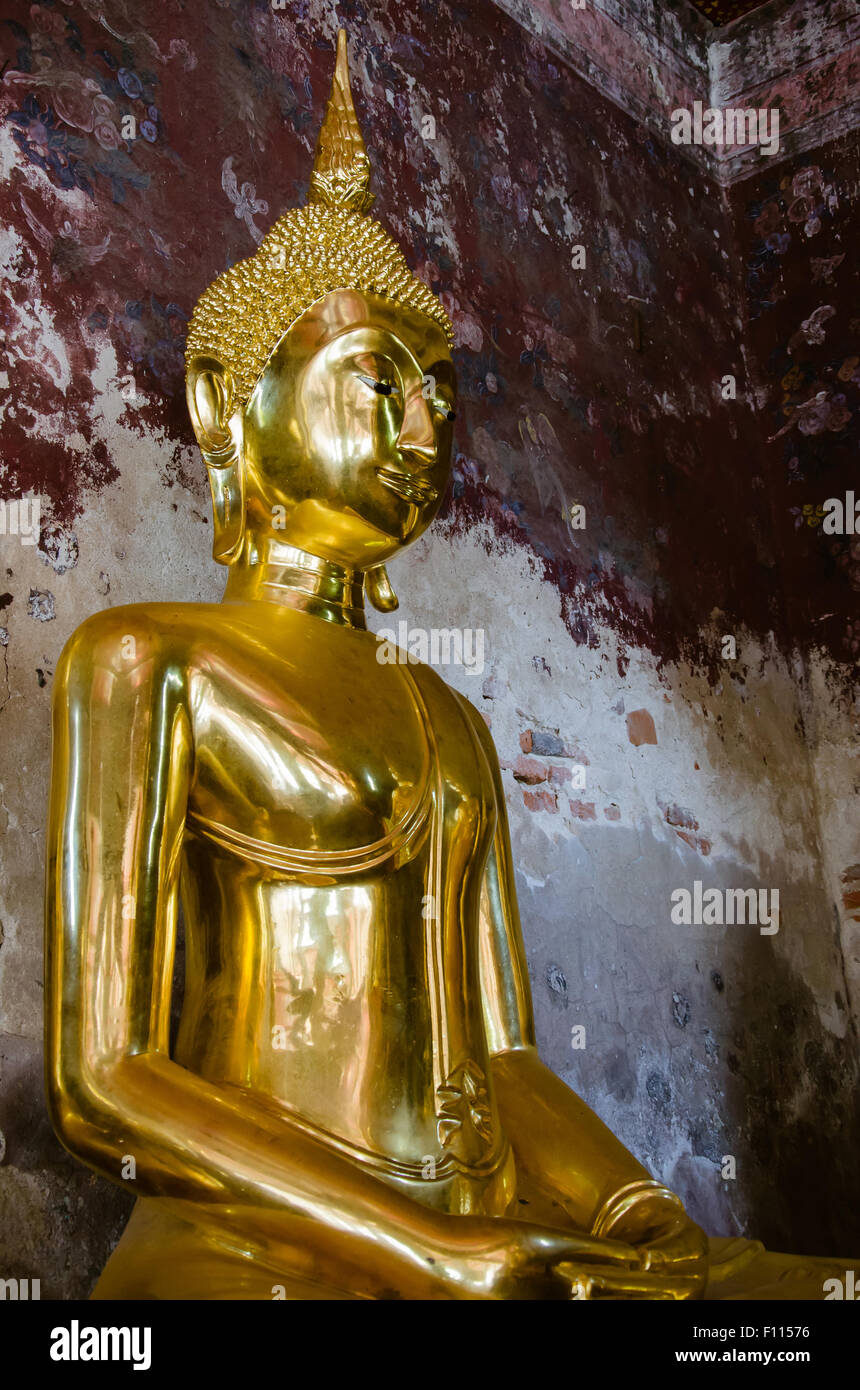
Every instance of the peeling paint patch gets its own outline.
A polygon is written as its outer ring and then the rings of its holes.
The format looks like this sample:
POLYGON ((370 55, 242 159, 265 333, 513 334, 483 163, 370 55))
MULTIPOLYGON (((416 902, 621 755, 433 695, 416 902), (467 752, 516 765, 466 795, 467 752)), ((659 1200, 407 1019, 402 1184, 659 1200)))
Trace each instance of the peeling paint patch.
POLYGON ((47 622, 56 618, 56 607, 54 595, 50 592, 31 589, 29 593, 27 608, 28 616, 40 622, 47 622))

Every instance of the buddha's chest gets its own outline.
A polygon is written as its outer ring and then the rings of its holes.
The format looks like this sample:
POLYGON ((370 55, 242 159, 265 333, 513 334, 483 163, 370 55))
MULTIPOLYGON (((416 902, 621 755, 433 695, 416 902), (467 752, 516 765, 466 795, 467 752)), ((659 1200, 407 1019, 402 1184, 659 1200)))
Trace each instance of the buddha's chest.
POLYGON ((225 832, 238 852, 253 857, 252 844, 277 867, 312 869, 320 857, 356 871, 366 859, 404 852, 435 806, 451 825, 466 805, 470 824, 492 818, 492 788, 485 763, 458 697, 427 669, 378 663, 376 644, 368 634, 299 630, 286 651, 236 650, 195 673, 192 698, 195 768, 190 810, 197 821, 225 832))
POLYGON ((429 669, 378 664, 374 642, 329 642, 325 631, 313 644, 296 641, 285 656, 239 650, 195 674, 191 701, 195 760, 184 868, 186 931, 196 984, 184 1012, 179 1055, 211 1077, 254 1088, 386 1174, 396 1170, 423 1191, 422 1165, 430 1155, 440 1184, 453 1180, 456 1165, 494 1172, 501 1152, 501 1134, 486 1092, 487 1059, 481 1008, 477 932, 481 876, 496 817, 491 775, 464 704, 429 669))

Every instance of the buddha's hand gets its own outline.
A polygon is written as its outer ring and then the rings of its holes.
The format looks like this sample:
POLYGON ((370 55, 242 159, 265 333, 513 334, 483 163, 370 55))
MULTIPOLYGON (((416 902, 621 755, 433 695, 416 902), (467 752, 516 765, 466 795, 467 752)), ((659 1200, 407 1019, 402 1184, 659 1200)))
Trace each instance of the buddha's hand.
POLYGON ((642 1183, 616 1194, 595 1227, 601 1236, 632 1244, 638 1251, 644 1270, 668 1280, 677 1280, 679 1290, 689 1288, 689 1292, 678 1294, 682 1297, 700 1297, 706 1284, 708 1272, 708 1241, 704 1232, 690 1219, 677 1196, 656 1183, 642 1183))
POLYGON ((645 1269, 665 1276, 682 1278, 685 1282, 692 1279, 694 1287, 687 1297, 700 1297, 704 1291, 708 1275, 708 1240, 704 1232, 684 1213, 673 1219, 669 1219, 649 1237, 644 1244, 637 1244, 645 1269))
POLYGON ((649 1296, 642 1289, 653 1288, 652 1296, 664 1297, 661 1278, 644 1273, 641 1254, 630 1243, 579 1234, 512 1219, 461 1216, 444 1219, 451 1223, 444 1247, 435 1257, 435 1272, 445 1285, 448 1296, 460 1299, 557 1299, 649 1296))

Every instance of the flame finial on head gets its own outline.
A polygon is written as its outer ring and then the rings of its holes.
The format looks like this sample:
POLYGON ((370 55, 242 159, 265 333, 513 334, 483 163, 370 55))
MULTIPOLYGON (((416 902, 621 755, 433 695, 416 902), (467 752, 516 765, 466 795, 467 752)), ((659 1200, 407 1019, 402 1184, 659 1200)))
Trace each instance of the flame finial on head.
POLYGON ((318 139, 308 201, 355 210, 365 214, 374 203, 374 195, 369 191, 370 177, 370 163, 352 99, 348 64, 346 31, 342 28, 338 33, 336 62, 331 94, 318 139))

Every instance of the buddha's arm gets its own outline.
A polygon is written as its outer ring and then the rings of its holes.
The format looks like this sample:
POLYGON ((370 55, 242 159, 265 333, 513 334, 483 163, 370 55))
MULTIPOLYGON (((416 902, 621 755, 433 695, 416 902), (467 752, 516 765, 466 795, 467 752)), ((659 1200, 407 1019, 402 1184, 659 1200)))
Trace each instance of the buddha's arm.
MULTIPOLYGON (((54 677, 54 755, 47 879, 47 1089, 53 1122, 66 1147, 101 1173, 120 1182, 126 1155, 136 1160, 131 1191, 160 1198, 186 1219, 238 1242, 274 1274, 286 1264, 331 1285, 374 1296, 392 1288, 407 1297, 504 1296, 515 1255, 528 1274, 527 1232, 518 1225, 442 1216, 404 1196, 289 1123, 262 1110, 247 1093, 229 1092, 170 1061, 169 1018, 180 850, 193 764, 185 669, 169 657, 170 635, 140 611, 118 609, 89 620, 66 647, 54 677)), ((578 1248, 535 1230, 531 1243, 541 1262, 574 1258, 578 1248)), ((630 1248, 583 1239, 580 1253, 630 1263, 630 1248)))
POLYGON ((700 1247, 699 1231, 688 1222, 678 1198, 657 1183, 590 1108, 541 1061, 536 1051, 532 1003, 518 910, 503 786, 495 747, 483 718, 469 705, 472 721, 492 772, 497 806, 497 828, 486 871, 481 914, 481 970, 485 1017, 492 1059, 492 1073, 502 1118, 520 1165, 542 1188, 560 1201, 580 1229, 642 1243, 661 1240, 683 1224, 686 1235, 672 1253, 693 1253, 687 1246, 700 1247))

